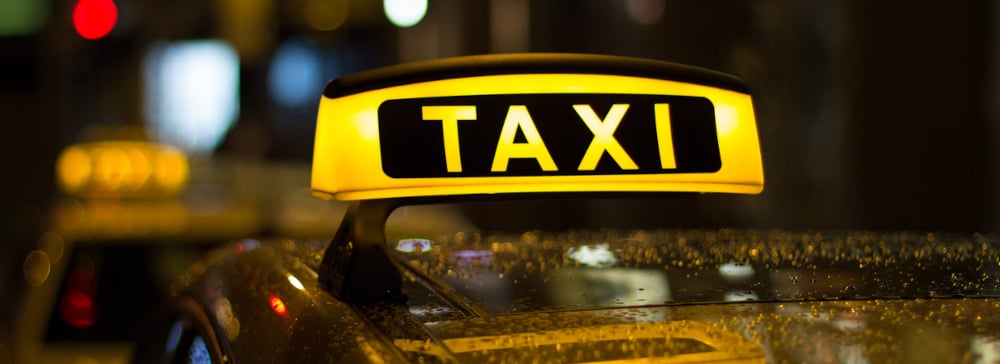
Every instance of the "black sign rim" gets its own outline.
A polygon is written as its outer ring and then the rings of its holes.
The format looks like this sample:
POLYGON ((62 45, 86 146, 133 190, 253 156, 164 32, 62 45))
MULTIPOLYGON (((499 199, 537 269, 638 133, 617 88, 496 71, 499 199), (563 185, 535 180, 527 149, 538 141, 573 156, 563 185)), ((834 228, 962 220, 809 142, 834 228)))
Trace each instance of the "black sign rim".
POLYGON ((337 78, 329 82, 323 93, 326 98, 335 98, 390 87, 422 82, 478 76, 518 74, 536 74, 557 73, 632 76, 704 85, 748 94, 749 90, 741 79, 733 75, 697 67, 661 61, 621 56, 563 53, 523 53, 519 54, 500 54, 457 57, 391 66, 361 72, 337 78))

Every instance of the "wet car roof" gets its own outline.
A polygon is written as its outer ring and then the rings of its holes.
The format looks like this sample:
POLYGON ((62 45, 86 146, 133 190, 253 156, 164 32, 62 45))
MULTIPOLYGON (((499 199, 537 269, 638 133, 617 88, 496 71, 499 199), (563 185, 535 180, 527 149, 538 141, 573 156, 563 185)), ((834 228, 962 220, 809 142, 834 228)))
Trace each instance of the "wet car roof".
MULTIPOLYGON (((709 240, 719 246, 737 247, 734 253, 720 253, 718 261, 758 253, 746 263, 759 266, 745 286, 765 292, 752 278, 758 276, 771 278, 772 292, 785 292, 768 297, 762 294, 754 301, 725 302, 725 287, 703 287, 701 296, 683 292, 682 287, 697 287, 705 276, 724 274, 705 245, 697 257, 706 258, 691 270, 666 268, 673 301, 651 303, 606 301, 588 305, 552 305, 551 296, 562 284, 553 283, 543 289, 533 288, 532 294, 516 293, 529 285, 514 284, 509 270, 498 287, 491 287, 495 295, 523 295, 501 310, 477 288, 480 276, 463 274, 460 267, 481 269, 522 266, 541 260, 529 254, 546 251, 557 252, 568 245, 555 244, 537 232, 520 236, 540 249, 516 250, 509 245, 523 240, 477 240, 499 248, 491 260, 468 265, 464 254, 452 255, 448 242, 437 238, 427 250, 394 253, 407 268, 403 269, 406 302, 357 302, 347 306, 332 300, 316 283, 305 279, 303 289, 289 287, 288 276, 314 277, 325 243, 321 241, 298 242, 283 240, 266 242, 244 241, 227 249, 242 258, 219 254, 216 263, 235 263, 232 269, 217 270, 225 282, 235 316, 240 318, 240 333, 229 338, 233 353, 259 355, 272 361, 293 358, 348 358, 358 354, 347 349, 352 339, 369 346, 367 359, 483 363, 538 361, 610 362, 641 361, 698 362, 702 361, 797 362, 868 360, 872 362, 949 361, 990 357, 995 352, 996 333, 1000 329, 997 272, 996 240, 992 235, 853 231, 721 230, 645 230, 649 239, 671 237, 677 245, 682 237, 688 252, 709 240), (275 353, 260 352, 262 344, 275 339, 274 330, 293 330, 293 339, 275 353), (840 290, 853 276, 856 284, 873 284, 873 290, 901 294, 847 294, 864 289, 840 290), (268 294, 279 295, 288 306, 287 313, 262 309, 268 294), (787 261, 797 261, 818 274, 793 277, 787 261), (931 275, 972 262, 977 264, 964 275, 931 275), (828 256, 832 266, 812 267, 811 256, 828 256), (329 329, 346 322, 356 331, 347 335, 329 329), (451 269, 455 279, 441 279, 424 273, 446 272, 451 269), (836 248, 867 246, 885 250, 867 255, 864 250, 836 248), (525 257, 524 262, 506 261, 502 253, 525 257), (956 279, 975 273, 977 280, 963 284, 956 279), (914 269, 886 268, 913 263, 914 269)), ((634 266, 637 262, 656 258, 637 249, 631 257, 619 255, 618 266, 634 266)), ((583 267, 571 259, 544 269, 554 275, 563 268, 605 270, 608 266, 583 267)), ((593 242, 587 237, 606 236, 612 232, 572 230, 580 242, 593 242)), ((456 234, 456 241, 475 242, 474 234, 456 234)))
POLYGON ((424 250, 397 249, 394 255, 417 275, 438 283, 446 299, 430 299, 414 288, 421 279, 411 276, 403 291, 410 295, 409 314, 420 320, 434 341, 394 338, 394 345, 410 355, 432 356, 460 362, 508 363, 535 360, 569 360, 579 362, 614 362, 636 360, 773 362, 778 361, 807 362, 824 358, 835 360, 907 361, 920 359, 954 360, 956 356, 990 355, 998 323, 990 313, 1000 309, 1000 263, 995 236, 984 234, 853 231, 722 230, 652 230, 574 229, 556 232, 536 230, 518 233, 457 232, 441 240, 423 239, 424 250), (936 346, 914 347, 922 340, 936 341, 936 346), (581 258, 581 247, 589 247, 589 258, 581 258))
POLYGON ((530 231, 519 234, 454 233, 447 241, 436 241, 425 251, 396 251, 396 256, 413 270, 453 290, 462 301, 484 315, 576 309, 588 309, 749 301, 855 300, 860 299, 990 297, 1000 296, 1000 260, 994 235, 901 232, 887 233, 859 231, 834 232, 766 230, 572 230, 561 232, 530 231), (591 255, 579 259, 582 250, 591 255))
MULTIPOLYGON (((974 358, 977 350, 989 352, 989 341, 996 340, 995 333, 999 324, 994 317, 984 316, 982 312, 996 312, 1000 307, 996 300, 936 299, 932 300, 889 300, 825 301, 653 307, 554 312, 497 316, 442 322, 427 327, 460 362, 521 362, 533 360, 566 360, 582 362, 614 362, 632 360, 669 360, 675 362, 697 362, 729 359, 745 362, 796 362, 868 360, 872 362, 904 362, 924 359, 951 361, 961 357, 974 358)), ((397 341, 396 345, 405 350, 434 351, 433 345, 415 349, 410 342, 397 341)))

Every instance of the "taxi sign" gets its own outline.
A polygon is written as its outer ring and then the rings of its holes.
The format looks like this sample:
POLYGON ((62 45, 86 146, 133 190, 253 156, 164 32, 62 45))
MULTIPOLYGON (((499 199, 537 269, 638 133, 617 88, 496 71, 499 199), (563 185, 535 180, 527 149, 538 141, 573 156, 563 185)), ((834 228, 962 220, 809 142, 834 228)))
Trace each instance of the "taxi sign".
POLYGON ((116 199, 121 198, 168 198, 180 191, 187 183, 189 172, 188 158, 178 149, 169 145, 133 140, 107 140, 75 144, 67 147, 59 155, 56 168, 57 181, 64 192, 80 197, 94 198, 109 197, 116 199))
POLYGON ((347 76, 331 81, 324 93, 318 114, 311 189, 319 196, 346 200, 503 193, 568 192, 708 192, 759 193, 763 187, 763 171, 751 98, 742 82, 734 77, 707 70, 663 62, 623 57, 567 54, 518 54, 462 57, 390 67, 347 76))

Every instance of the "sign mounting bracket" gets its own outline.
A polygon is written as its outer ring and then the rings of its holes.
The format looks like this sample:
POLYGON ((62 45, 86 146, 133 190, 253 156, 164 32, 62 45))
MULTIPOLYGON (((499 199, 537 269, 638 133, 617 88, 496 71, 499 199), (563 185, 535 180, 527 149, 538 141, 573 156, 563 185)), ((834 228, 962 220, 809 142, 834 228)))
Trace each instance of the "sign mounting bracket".
POLYGON ((406 297, 402 292, 402 278, 399 267, 389 257, 385 240, 384 226, 389 214, 402 203, 396 199, 371 200, 355 201, 351 203, 342 222, 325 253, 319 269, 319 278, 322 285, 335 296, 345 301, 366 302, 406 302, 406 297))

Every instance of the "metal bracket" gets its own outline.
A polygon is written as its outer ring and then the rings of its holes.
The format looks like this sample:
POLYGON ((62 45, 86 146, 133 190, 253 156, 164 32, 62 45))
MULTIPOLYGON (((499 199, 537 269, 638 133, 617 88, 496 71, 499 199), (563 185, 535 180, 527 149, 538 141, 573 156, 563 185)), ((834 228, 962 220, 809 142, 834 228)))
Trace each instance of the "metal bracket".
POLYGON ((352 202, 338 230, 326 251, 319 270, 319 278, 322 285, 335 296, 345 301, 360 302, 405 302, 407 297, 401 292, 402 278, 399 268, 391 260, 386 249, 384 229, 385 222, 392 210, 400 205, 400 201, 392 198, 382 200, 367 200, 352 202))

